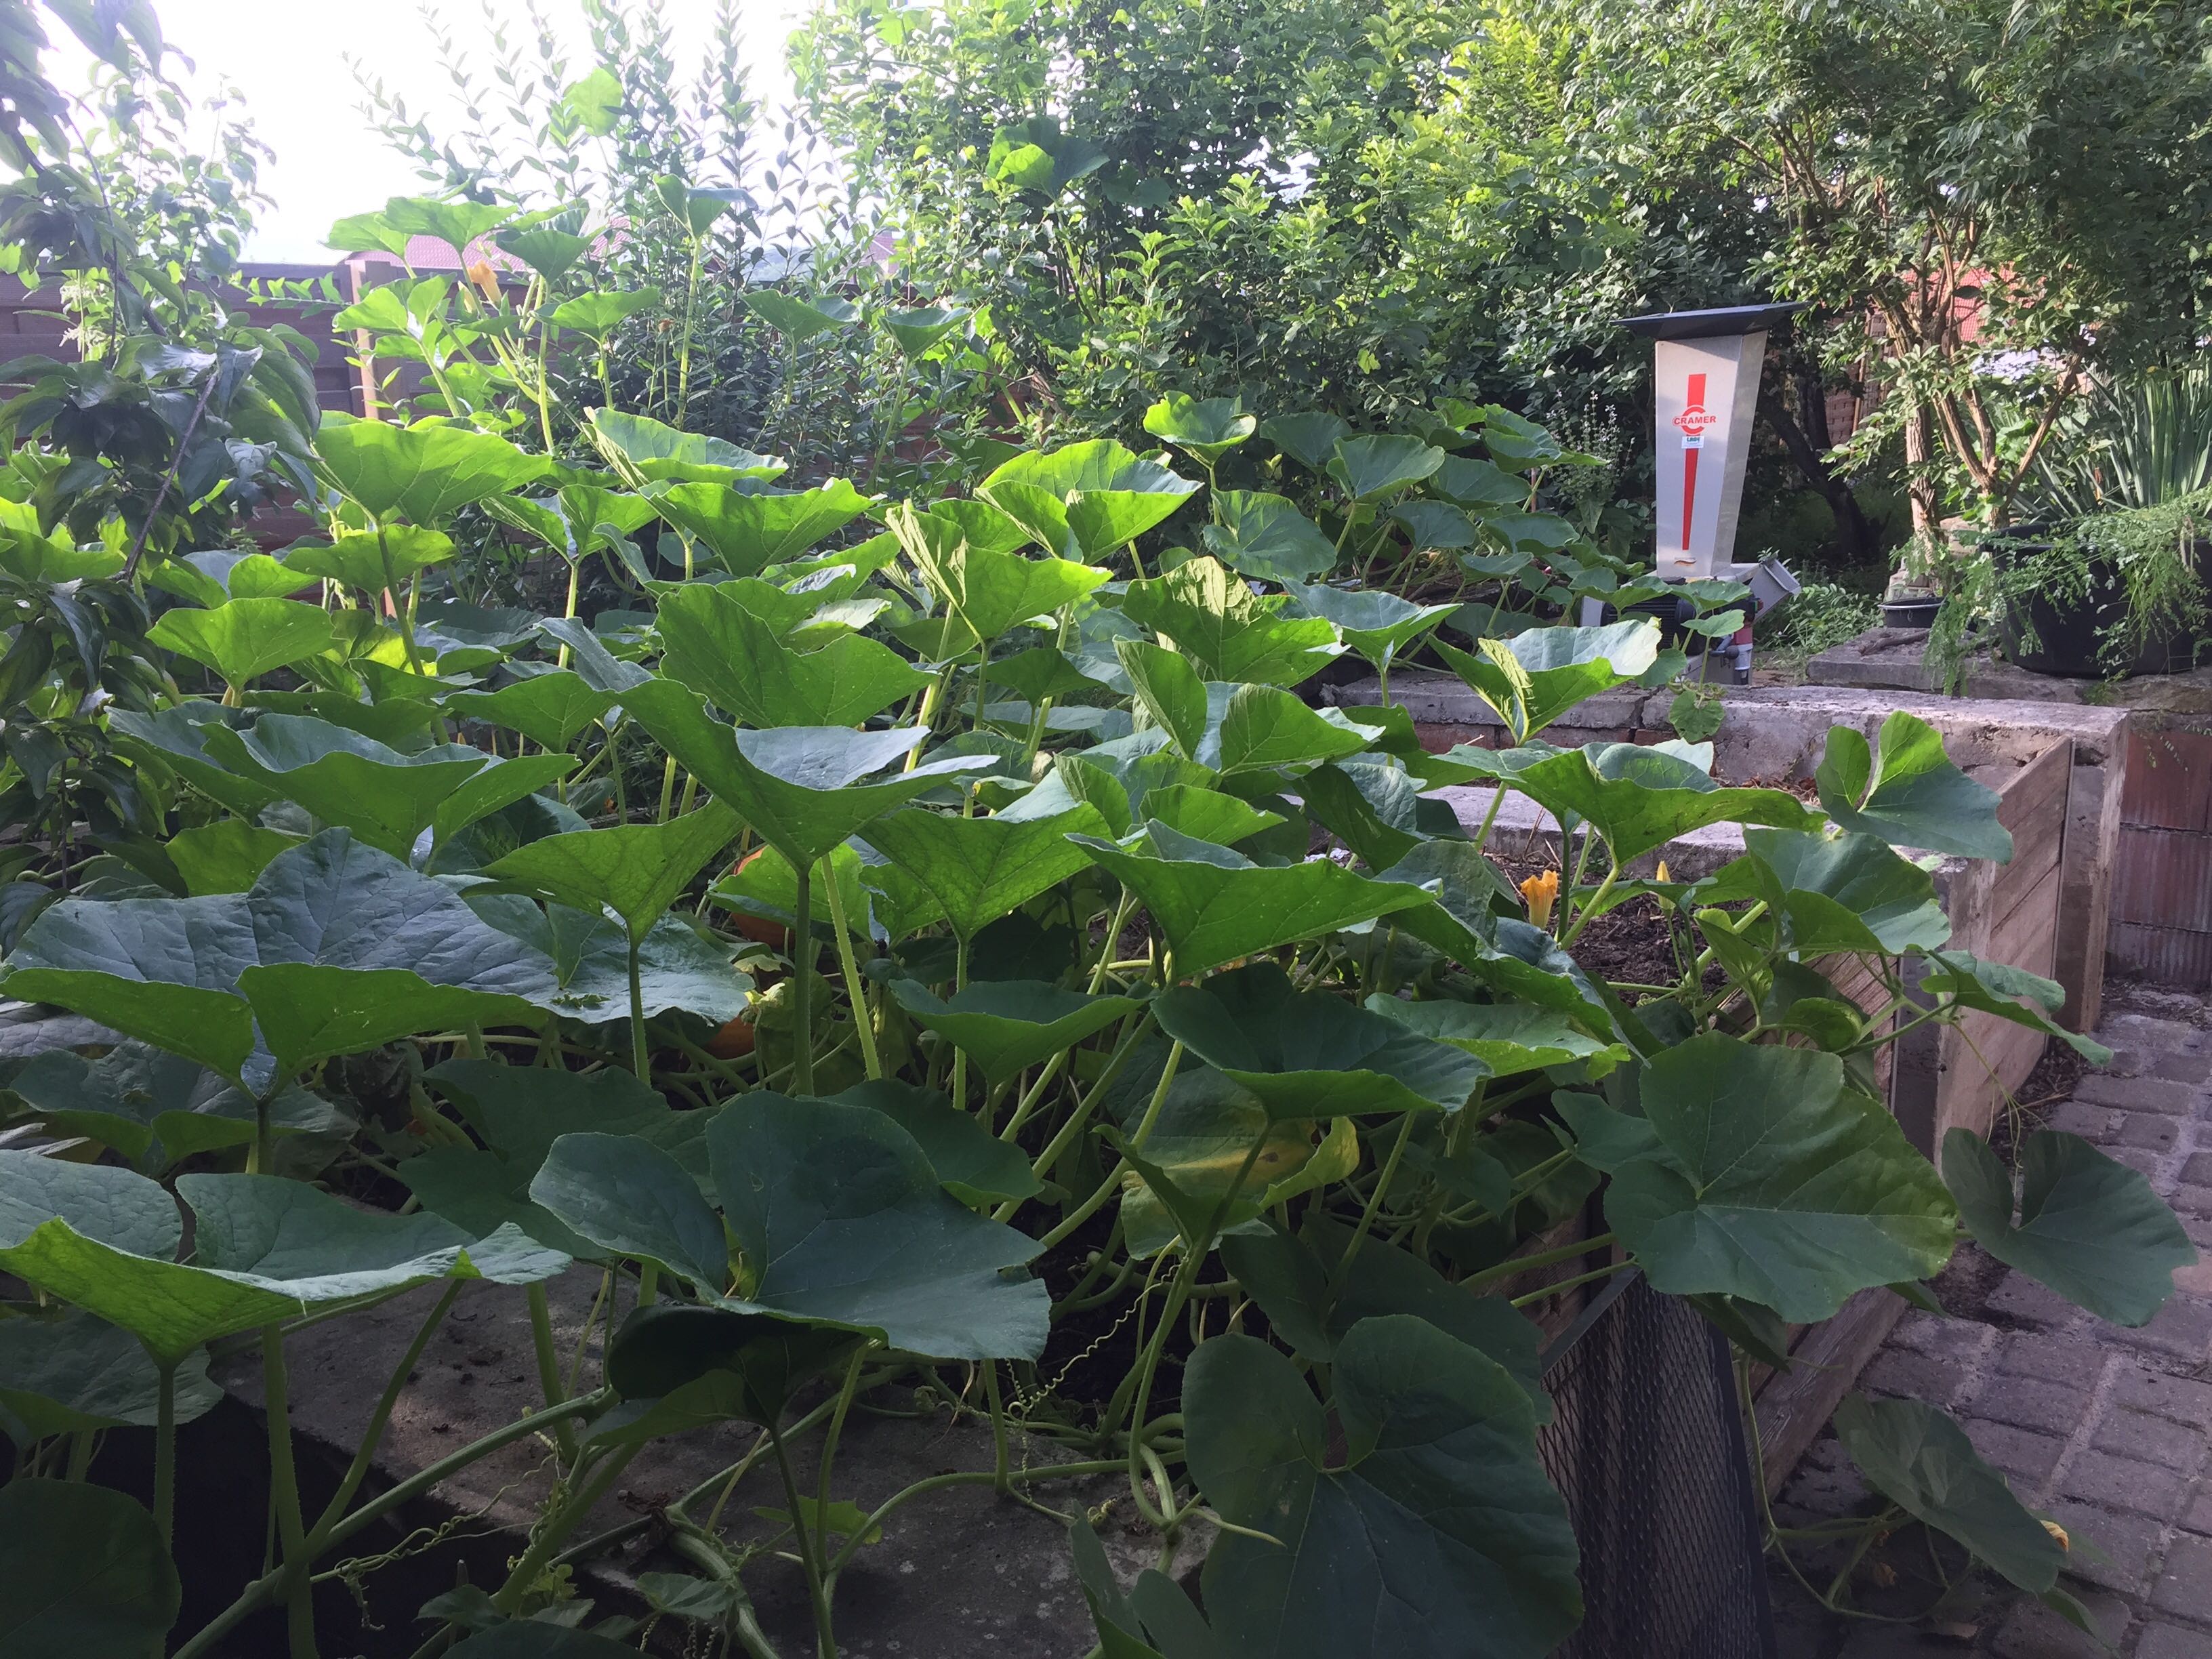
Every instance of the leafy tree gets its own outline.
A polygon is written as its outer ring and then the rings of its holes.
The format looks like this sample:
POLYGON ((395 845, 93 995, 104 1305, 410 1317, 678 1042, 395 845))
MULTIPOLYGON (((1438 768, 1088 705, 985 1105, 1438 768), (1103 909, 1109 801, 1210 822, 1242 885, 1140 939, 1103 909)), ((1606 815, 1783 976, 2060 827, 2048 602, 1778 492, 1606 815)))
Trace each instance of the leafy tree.
POLYGON ((1860 455, 1900 434, 1914 480, 1915 528, 1927 532, 1954 497, 1987 520, 2002 523, 2059 420, 2097 372, 2187 346, 2207 293, 2200 253, 2212 222, 2203 178, 2212 154, 2212 19, 2190 3, 2060 3, 2058 0, 1850 0, 1813 8, 1778 0, 1702 0, 1659 11, 1617 0, 1566 0, 1551 15, 1585 42, 1571 87, 1589 131, 1642 148, 1675 173, 1702 173, 1738 194, 1765 234, 1752 274, 1778 295, 1814 302, 1831 374, 1875 373, 1888 394, 1854 448, 1860 455))

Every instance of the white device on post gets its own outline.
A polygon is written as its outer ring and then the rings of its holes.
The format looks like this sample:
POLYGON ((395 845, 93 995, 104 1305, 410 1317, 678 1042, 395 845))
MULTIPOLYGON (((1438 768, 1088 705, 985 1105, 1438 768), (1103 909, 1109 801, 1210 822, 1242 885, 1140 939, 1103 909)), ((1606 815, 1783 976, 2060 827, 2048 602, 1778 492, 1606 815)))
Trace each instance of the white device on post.
POLYGON ((1725 574, 1731 564, 1765 343, 1771 327, 1799 308, 1796 305, 1774 305, 1653 314, 1625 319, 1622 325, 1655 343, 1656 567, 1669 580, 1697 580, 1725 574))

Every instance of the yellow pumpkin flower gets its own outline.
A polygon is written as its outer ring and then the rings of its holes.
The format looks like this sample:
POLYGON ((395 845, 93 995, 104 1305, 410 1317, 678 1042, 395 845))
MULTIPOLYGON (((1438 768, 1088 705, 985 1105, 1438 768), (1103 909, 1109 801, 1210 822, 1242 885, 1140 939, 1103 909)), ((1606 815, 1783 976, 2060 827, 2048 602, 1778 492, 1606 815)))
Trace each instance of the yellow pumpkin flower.
POLYGON ((2069 1535, 2061 1525, 2054 1521, 2045 1520, 2042 1522, 2048 1532, 2058 1544, 2063 1551, 2070 1552, 2071 1546, 2069 1535))
POLYGON ((1661 884, 1669 883, 1670 878, 1666 862, 1663 859, 1658 861, 1655 873, 1655 880, 1661 884))
POLYGON ((489 261, 480 258, 469 263, 465 269, 465 276, 479 289, 487 303, 496 304, 499 298, 499 283, 496 274, 489 261))
POLYGON ((1532 925, 1540 928, 1548 927, 1552 914, 1559 890, 1559 875, 1556 870, 1547 870, 1523 880, 1519 885, 1532 925))

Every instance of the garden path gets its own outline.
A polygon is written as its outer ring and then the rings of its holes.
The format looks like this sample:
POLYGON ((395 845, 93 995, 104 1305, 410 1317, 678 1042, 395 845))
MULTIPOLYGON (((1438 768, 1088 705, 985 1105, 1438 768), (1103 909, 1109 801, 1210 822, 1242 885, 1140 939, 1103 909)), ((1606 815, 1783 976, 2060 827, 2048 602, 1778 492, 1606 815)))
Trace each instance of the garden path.
MULTIPOLYGON (((2212 1659, 2212 1000, 2110 982, 2100 1040, 2115 1052, 2109 1068, 2085 1073, 2045 1102, 2023 1101, 2045 1124, 2085 1136, 2144 1174, 2179 1213, 2206 1260, 2176 1274, 2177 1293, 2150 1324, 2132 1331, 2105 1325, 1969 1245, 1935 1287, 1953 1318, 1908 1312, 1860 1380, 1866 1392, 1929 1400, 1957 1415, 1981 1454, 2004 1472, 2023 1499, 2095 1547, 2076 1547, 2067 1586, 2090 1611, 2110 1646, 2094 1642, 2038 1604, 1978 1576, 1954 1590, 1934 1619, 1911 1625, 1826 1616, 1786 1570, 1773 1570, 1781 1659, 2075 1658, 2116 1651, 2132 1659, 2212 1659)), ((1868 1493, 1831 1434, 1808 1453, 1775 1504, 1781 1526, 1802 1526, 1858 1510, 1868 1493)), ((1904 1536, 1872 1557, 1874 1577, 1895 1582, 1868 1590, 1867 1605, 1900 1617, 1926 1608, 1936 1590, 1924 1541, 1904 1536)), ((1806 1574, 1824 1589, 1837 1563, 1805 1562, 1806 1574)))

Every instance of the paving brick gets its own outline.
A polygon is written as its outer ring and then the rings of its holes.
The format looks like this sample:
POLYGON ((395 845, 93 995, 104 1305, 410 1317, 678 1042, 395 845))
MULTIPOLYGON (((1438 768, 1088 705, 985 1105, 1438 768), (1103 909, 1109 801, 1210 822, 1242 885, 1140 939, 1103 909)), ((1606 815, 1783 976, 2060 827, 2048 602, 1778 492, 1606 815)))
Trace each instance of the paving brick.
POLYGON ((2191 1298, 2179 1297, 2169 1301, 2148 1324, 2135 1329, 2112 1328, 2109 1333, 2112 1342, 2140 1351, 2168 1356, 2191 1365, 2204 1364, 2212 1354, 2212 1307, 2191 1298))
POLYGON ((2169 1205, 2185 1219, 2212 1216, 2212 1188, 2181 1184, 2166 1195, 2169 1205))
POLYGON ((1996 1370, 2014 1376, 2069 1384, 2084 1390, 2094 1387, 2105 1370, 2107 1356, 2092 1333, 2072 1336, 2056 1336, 2037 1333, 2013 1333, 2003 1335, 1994 1352, 1993 1363, 1996 1370))
POLYGON ((2113 1144, 2103 1148, 2107 1156, 2136 1171, 2155 1185, 2160 1181, 2162 1154, 2148 1147, 2126 1144, 2113 1144))
POLYGON ((1999 1659, 2104 1659, 2126 1629, 2131 1613, 2127 1603, 2116 1595, 2092 1591, 2078 1598, 2103 1641, 2085 1632, 2036 1600, 2023 1600, 2014 1607, 2001 1630, 1993 1649, 1999 1659))
POLYGON ((2111 1399, 2113 1405, 2125 1409, 2147 1413, 2176 1422, 2212 1427, 2212 1384, 2130 1364, 2118 1377, 2111 1399))
POLYGON ((2077 1135, 2094 1143, 2102 1144, 2114 1139, 2126 1117, 2115 1109, 2069 1100, 2052 1109, 2045 1122, 2051 1129, 2077 1135))
POLYGON ((2135 1650, 2136 1659, 2212 1659, 2212 1636, 2160 1621, 2149 1626, 2140 1634, 2135 1650))
POLYGON ((2149 1075, 2162 1079, 2172 1080, 2203 1087, 2212 1079, 2212 1064, 2209 1064, 2206 1055, 2200 1052, 2172 1052, 2159 1056, 2148 1069, 2149 1075))
POLYGON ((1965 1407, 1971 1415, 2001 1424, 2065 1437, 2083 1419, 2088 1404, 2084 1392, 2079 1386, 2000 1375, 1991 1376, 1965 1407))
POLYGON ((2075 1322, 2080 1312, 2063 1297, 2016 1271, 2008 1272, 1989 1301, 1991 1310, 2009 1318, 2040 1326, 2057 1327, 2075 1322))
POLYGON ((2199 1153, 2191 1155, 2182 1166, 2181 1179, 2184 1183, 2191 1185, 2212 1187, 2212 1153, 2199 1153))
POLYGON ((2199 1622, 2212 1622, 2212 1538, 2185 1534, 2176 1537, 2166 1557, 2163 1568, 2152 1591, 2152 1605, 2159 1610, 2199 1622))
POLYGON ((1935 1358, 1967 1363, 1979 1358, 1994 1346, 1997 1335, 1992 1328, 1971 1320, 1933 1315, 1916 1310, 1906 1312, 1885 1341, 1887 1347, 1904 1348, 1935 1358))
POLYGON ((2202 1463, 2205 1449, 2205 1427, 2179 1424, 2141 1412, 2116 1408, 2108 1410, 2095 1429, 2091 1443, 2096 1449, 2151 1463, 2185 1476, 2192 1475, 2202 1463))
POLYGON ((1959 1394, 1967 1374, 1961 1364, 1899 1348, 1882 1351, 1863 1375, 1860 1386, 1871 1394, 1909 1397, 1947 1408, 1959 1394))
POLYGON ((1996 1422, 1981 1421, 1968 1418, 1962 1424, 1972 1444, 1983 1457, 2006 1476, 2017 1493, 2026 1498, 2040 1491, 2048 1480, 2067 1443, 2064 1436, 2028 1431, 1996 1422))
MULTIPOLYGON (((2126 1115, 2117 1140, 2121 1146, 2149 1150, 2161 1154, 2171 1151, 2177 1143, 2182 1124, 2181 1119, 2138 1112, 2126 1115)), ((2212 1179, 2212 1158, 2206 1158, 2207 1179, 2212 1179)), ((2195 1164, 2199 1158, 2192 1157, 2189 1163, 2195 1164)))
POLYGON ((2176 1517, 2186 1504, 2190 1475, 2154 1464, 2088 1449, 2077 1454, 2064 1473, 2061 1485, 2067 1496, 2166 1521, 2176 1517))
POLYGON ((2185 1513, 2179 1523, 2185 1530, 2203 1534, 2212 1535, 2212 1481, 2200 1484, 2190 1507, 2185 1513))
POLYGON ((2121 1078, 2102 1073, 2085 1075, 2075 1086, 2074 1097, 2085 1103, 2179 1116, 2191 1114, 2200 1103, 2202 1088, 2166 1079, 2147 1076, 2121 1078))
POLYGON ((2141 1595, 2148 1589, 2154 1560, 2166 1535, 2163 1525, 2149 1517, 2112 1511, 2078 1503, 2059 1502, 2049 1506, 2051 1514, 2073 1537, 2094 1544, 2104 1559, 2098 1559, 2077 1547, 2069 1557, 2067 1570, 2069 1576, 2126 1595, 2141 1595))

